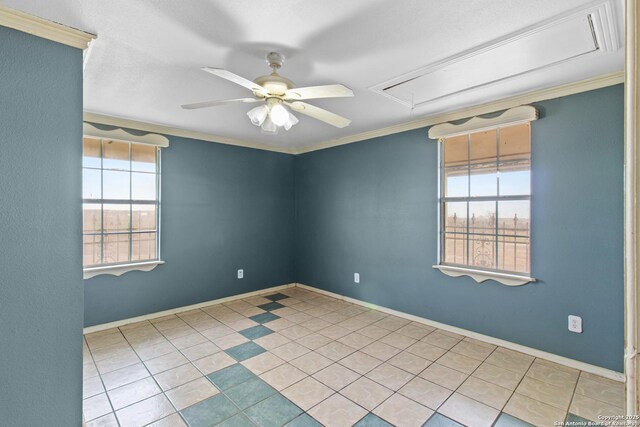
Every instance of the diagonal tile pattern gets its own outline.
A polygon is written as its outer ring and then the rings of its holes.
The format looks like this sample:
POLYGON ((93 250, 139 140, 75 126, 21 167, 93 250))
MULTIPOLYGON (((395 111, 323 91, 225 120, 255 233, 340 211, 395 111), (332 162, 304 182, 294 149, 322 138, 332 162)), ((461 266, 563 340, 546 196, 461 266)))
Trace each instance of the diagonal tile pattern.
POLYGON ((560 421, 597 422, 599 416, 623 414, 623 384, 504 348, 295 287, 277 292, 228 302, 86 335, 84 342, 84 374, 83 407, 88 426, 250 426, 386 426, 469 427, 548 426, 560 421))

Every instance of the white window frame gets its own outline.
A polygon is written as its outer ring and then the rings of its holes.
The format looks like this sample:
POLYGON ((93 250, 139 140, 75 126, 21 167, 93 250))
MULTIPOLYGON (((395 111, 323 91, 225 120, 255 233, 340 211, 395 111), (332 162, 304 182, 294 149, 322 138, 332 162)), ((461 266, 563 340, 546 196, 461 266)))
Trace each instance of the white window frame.
MULTIPOLYGON (((158 147, 157 159, 156 182, 156 198, 155 202, 156 208, 156 259, 152 260, 108 264, 92 266, 83 268, 83 278, 88 279, 99 275, 106 274, 118 276, 130 271, 150 271, 159 265, 164 264, 161 257, 161 247, 160 243, 161 229, 161 149, 169 146, 169 141, 166 137, 156 134, 133 135, 122 129, 103 130, 88 123, 84 123, 83 128, 84 137, 99 139, 106 139, 123 142, 131 144, 143 144, 152 145, 158 147)), ((129 201, 126 203, 133 203, 129 201)))
POLYGON ((533 106, 520 106, 506 111, 497 117, 487 118, 475 117, 461 124, 446 123, 433 126, 429 131, 429 138, 438 140, 438 237, 437 248, 438 264, 431 266, 449 276, 454 277, 468 276, 480 283, 490 279, 508 286, 517 286, 536 281, 531 275, 505 272, 498 270, 483 270, 465 266, 442 264, 442 235, 443 231, 442 204, 443 194, 441 153, 442 155, 442 142, 445 138, 459 135, 472 133, 531 122, 538 118, 538 111, 533 106))

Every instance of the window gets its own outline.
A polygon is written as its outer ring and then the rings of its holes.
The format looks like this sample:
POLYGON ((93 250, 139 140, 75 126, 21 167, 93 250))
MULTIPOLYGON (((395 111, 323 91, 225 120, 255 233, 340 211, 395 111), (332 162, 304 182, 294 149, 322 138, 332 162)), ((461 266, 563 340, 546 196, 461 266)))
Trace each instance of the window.
POLYGON ((159 214, 160 156, 158 147, 150 144, 134 143, 88 136, 83 139, 83 267, 88 268, 106 266, 113 266, 159 260, 159 214))
POLYGON ((529 276, 531 271, 530 260, 531 153, 530 144, 530 122, 447 136, 441 139, 440 234, 440 265, 458 267, 521 276, 529 276))

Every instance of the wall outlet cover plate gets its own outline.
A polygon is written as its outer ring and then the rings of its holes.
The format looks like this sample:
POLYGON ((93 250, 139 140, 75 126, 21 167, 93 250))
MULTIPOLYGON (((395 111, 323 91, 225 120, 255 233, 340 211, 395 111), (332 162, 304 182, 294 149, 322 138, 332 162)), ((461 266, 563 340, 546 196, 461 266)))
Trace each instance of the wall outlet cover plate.
POLYGON ((568 318, 568 327, 569 331, 577 333, 582 333, 582 318, 578 316, 574 315, 569 315, 568 318))

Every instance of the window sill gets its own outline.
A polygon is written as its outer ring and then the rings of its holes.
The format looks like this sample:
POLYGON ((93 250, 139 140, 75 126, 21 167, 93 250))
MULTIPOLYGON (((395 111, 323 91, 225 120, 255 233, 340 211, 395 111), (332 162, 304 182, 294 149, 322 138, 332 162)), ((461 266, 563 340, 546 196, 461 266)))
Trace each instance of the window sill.
POLYGON ((443 273, 449 276, 454 277, 466 276, 470 277, 479 283, 489 280, 493 280, 508 286, 520 286, 537 280, 528 276, 513 274, 488 271, 445 265, 435 265, 432 267, 439 270, 443 273))
POLYGON ((92 267, 83 269, 83 278, 88 279, 99 275, 110 274, 108 275, 120 276, 125 273, 131 271, 152 271, 157 265, 164 264, 164 261, 158 260, 153 261, 148 261, 135 263, 112 265, 92 267))

